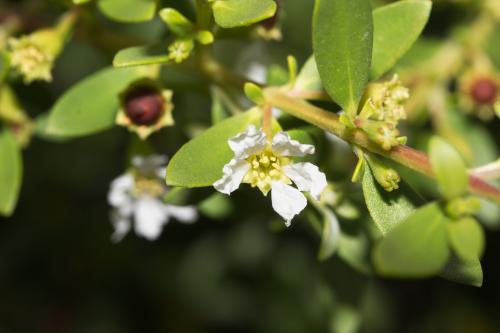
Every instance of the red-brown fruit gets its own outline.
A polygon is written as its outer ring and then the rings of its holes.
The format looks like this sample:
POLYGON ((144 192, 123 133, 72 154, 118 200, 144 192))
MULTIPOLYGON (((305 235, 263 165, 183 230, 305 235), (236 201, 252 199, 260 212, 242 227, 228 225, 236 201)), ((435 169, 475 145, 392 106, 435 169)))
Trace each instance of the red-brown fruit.
POLYGON ((490 105, 494 103, 497 98, 498 88, 497 83, 493 80, 489 78, 480 78, 475 80, 472 84, 470 88, 470 94, 472 98, 477 104, 490 105))
POLYGON ((125 112, 128 117, 134 124, 150 126, 156 123, 162 115, 164 107, 164 101, 163 97, 159 91, 152 87, 142 86, 144 87, 137 87, 130 91, 126 94, 124 104, 125 108, 125 112))

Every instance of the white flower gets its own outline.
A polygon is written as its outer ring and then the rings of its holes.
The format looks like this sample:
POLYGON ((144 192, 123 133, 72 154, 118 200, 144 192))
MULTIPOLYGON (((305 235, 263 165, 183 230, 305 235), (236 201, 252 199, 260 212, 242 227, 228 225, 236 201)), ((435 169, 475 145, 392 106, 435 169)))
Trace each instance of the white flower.
POLYGON ((239 134, 228 140, 229 145, 235 156, 231 161, 224 166, 222 178, 212 185, 219 191, 228 195, 240 187, 240 183, 247 183, 254 187, 258 187, 265 196, 270 190, 273 209, 285 220, 285 224, 289 226, 293 217, 301 212, 307 206, 307 199, 300 191, 309 192, 314 199, 319 200, 321 194, 327 185, 325 174, 319 171, 318 167, 308 162, 293 163, 291 157, 295 156, 302 157, 308 154, 313 154, 315 150, 313 145, 302 144, 296 140, 292 140, 288 134, 284 132, 277 133, 270 142, 262 130, 257 130, 254 126, 250 125, 245 132, 239 134), (298 188, 290 186, 293 182, 298 188))
POLYGON ((197 210, 192 206, 176 206, 165 204, 162 199, 167 192, 167 188, 163 180, 165 176, 165 165, 167 161, 166 157, 154 155, 146 158, 137 156, 132 159, 133 169, 112 181, 108 195, 108 202, 114 209, 111 215, 111 220, 114 230, 112 237, 112 242, 119 242, 131 229, 132 220, 134 220, 134 229, 137 234, 149 240, 156 240, 161 233, 163 228, 172 217, 183 223, 193 223, 197 218, 197 210))

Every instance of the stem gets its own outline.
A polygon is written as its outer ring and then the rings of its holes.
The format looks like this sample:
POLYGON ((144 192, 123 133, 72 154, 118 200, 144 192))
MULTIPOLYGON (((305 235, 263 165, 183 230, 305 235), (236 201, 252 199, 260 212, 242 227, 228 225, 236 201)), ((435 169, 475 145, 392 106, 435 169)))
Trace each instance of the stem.
POLYGON ((497 160, 497 161, 490 163, 474 169, 470 171, 470 175, 471 174, 481 179, 486 180, 491 180, 500 179, 500 159, 497 160))
POLYGON ((270 104, 264 104, 262 107, 263 116, 262 117, 262 128, 268 139, 269 141, 273 137, 271 124, 272 120, 272 105, 270 104))
MULTIPOLYGON (((277 88, 268 88, 263 90, 266 101, 278 108, 289 113, 294 116, 332 133, 344 140, 350 143, 361 147, 373 153, 378 154, 429 177, 434 177, 429 157, 423 152, 414 149, 405 145, 398 146, 388 151, 384 150, 379 146, 371 141, 363 131, 358 129, 348 129, 339 121, 339 117, 334 113, 324 110, 305 101, 288 96, 285 92, 277 88)), ((469 176, 469 189, 471 193, 488 198, 495 201, 500 202, 500 189, 487 183, 472 173, 469 176)))

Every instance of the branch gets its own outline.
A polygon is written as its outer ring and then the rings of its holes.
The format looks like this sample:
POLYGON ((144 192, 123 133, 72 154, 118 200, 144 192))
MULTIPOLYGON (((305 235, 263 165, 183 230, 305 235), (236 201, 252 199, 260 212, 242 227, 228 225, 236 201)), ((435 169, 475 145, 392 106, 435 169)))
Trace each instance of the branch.
MULTIPOLYGON (((434 177, 429 157, 423 152, 414 149, 405 145, 398 146, 389 151, 384 150, 379 146, 371 141, 363 130, 356 129, 347 129, 339 120, 338 115, 315 106, 303 100, 291 97, 285 92, 277 88, 267 88, 263 90, 266 100, 274 106, 294 116, 332 133, 344 140, 348 142, 359 146, 374 153, 381 155, 422 174, 432 178, 434 177)), ((469 187, 470 193, 490 199, 500 203, 500 189, 486 182, 471 172, 469 176, 469 187)))

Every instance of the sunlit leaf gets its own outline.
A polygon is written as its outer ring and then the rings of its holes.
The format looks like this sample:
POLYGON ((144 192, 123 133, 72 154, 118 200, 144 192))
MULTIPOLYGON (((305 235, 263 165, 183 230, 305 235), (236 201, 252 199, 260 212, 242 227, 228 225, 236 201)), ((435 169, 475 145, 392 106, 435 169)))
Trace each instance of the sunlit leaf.
POLYGON ((121 50, 116 54, 113 60, 113 67, 125 67, 136 66, 165 63, 169 62, 167 47, 166 42, 161 44, 151 45, 145 46, 133 47, 121 50))
POLYGON ((97 4, 99 8, 105 15, 114 20, 124 22, 138 22, 149 21, 154 17, 156 10, 156 0, 98 0, 97 4))
POLYGON ((278 8, 274 0, 215 0, 212 6, 215 20, 218 25, 224 28, 232 28, 242 26, 246 26, 263 20, 273 16, 278 8))

